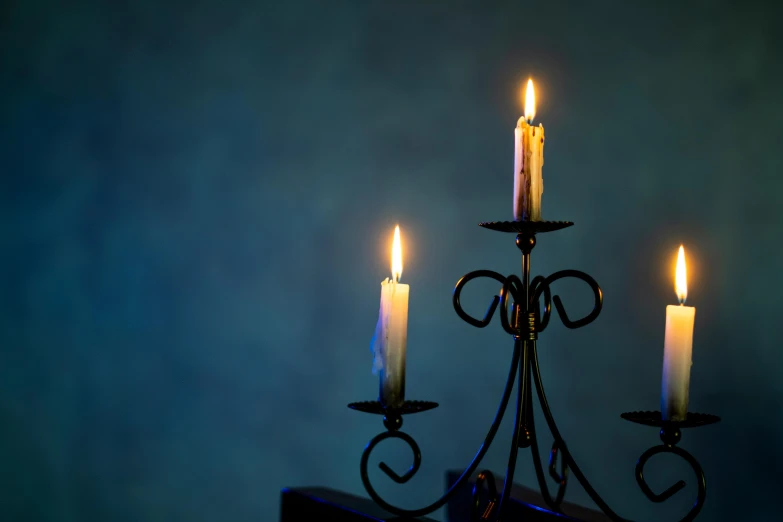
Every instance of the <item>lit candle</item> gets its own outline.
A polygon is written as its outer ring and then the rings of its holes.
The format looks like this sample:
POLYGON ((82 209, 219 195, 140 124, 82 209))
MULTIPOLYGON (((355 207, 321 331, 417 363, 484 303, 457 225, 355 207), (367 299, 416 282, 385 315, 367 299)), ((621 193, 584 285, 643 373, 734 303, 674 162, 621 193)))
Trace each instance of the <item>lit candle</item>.
POLYGON ((373 373, 380 373, 380 387, 379 400, 386 408, 400 408, 404 402, 405 386, 405 378, 409 285, 399 283, 402 270, 402 257, 399 225, 395 228, 392 250, 392 278, 381 282, 381 291, 380 312, 371 348, 374 354, 374 364, 373 373))
POLYGON ((666 314, 665 347, 662 382, 661 412, 663 420, 676 421, 683 421, 687 418, 690 374, 692 362, 692 347, 695 312, 695 307, 684 306, 687 294, 686 268, 684 250, 682 244, 679 249, 676 267, 675 286, 680 305, 667 305, 666 314))
POLYGON ((542 169, 544 161, 543 155, 544 143, 544 128, 540 123, 538 127, 531 124, 535 116, 535 94, 532 80, 529 80, 526 88, 524 116, 519 119, 515 131, 514 199, 513 203, 514 221, 541 221, 541 200, 543 189, 542 169))

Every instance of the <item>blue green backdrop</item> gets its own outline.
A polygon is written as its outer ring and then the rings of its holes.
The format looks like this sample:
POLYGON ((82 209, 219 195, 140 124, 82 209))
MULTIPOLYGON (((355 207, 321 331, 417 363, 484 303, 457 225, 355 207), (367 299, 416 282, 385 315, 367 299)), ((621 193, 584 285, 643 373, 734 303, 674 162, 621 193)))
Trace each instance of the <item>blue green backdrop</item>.
MULTIPOLYGON (((394 223, 402 226, 406 257, 403 279, 411 285, 407 396, 438 401, 442 408, 405 421, 425 455, 415 482, 402 489, 377 478, 380 492, 410 508, 430 502, 443 490, 443 469, 463 467, 482 440, 503 387, 512 343, 497 325, 479 331, 460 321, 451 308, 450 291, 461 274, 481 267, 512 274, 520 265, 512 238, 477 228, 476 222, 511 217, 513 126, 521 112, 519 87, 531 75, 539 88, 538 120, 546 127, 544 218, 576 221, 574 228, 539 238, 532 262, 536 274, 574 267, 592 274, 603 286, 606 306, 598 322, 574 332, 555 322, 540 341, 541 361, 553 409, 571 449, 600 492, 624 516, 642 520, 676 519, 694 498, 693 480, 674 458, 651 463, 648 477, 658 491, 682 476, 690 486, 662 507, 648 503, 632 478, 635 459, 658 439, 655 430, 622 422, 619 412, 658 407, 665 306, 674 302, 672 261, 681 241, 690 255, 690 304, 697 306, 691 408, 723 416, 722 424, 685 433, 683 445, 700 459, 709 478, 704 520, 763 522, 779 518, 783 387, 781 379, 781 143, 783 139, 781 8, 771 2, 345 2, 16 0, 0 7, 0 519, 19 521, 256 521, 277 519, 279 491, 283 486, 324 485, 361 494, 358 464, 363 445, 383 427, 376 419, 347 410, 346 402, 375 398, 369 346, 378 312, 379 282, 388 275, 389 240, 394 223)), ((503 471, 511 426, 506 422, 484 466, 503 471)), ((558 288, 575 315, 591 305, 577 283, 558 288)), ((478 284, 463 298, 478 315, 496 289, 478 284)), ((399 469, 409 464, 407 449, 390 445, 382 456, 399 469)), ((518 479, 533 485, 529 456, 521 455, 518 479)), ((579 486, 570 486, 569 499, 589 503, 579 486)))

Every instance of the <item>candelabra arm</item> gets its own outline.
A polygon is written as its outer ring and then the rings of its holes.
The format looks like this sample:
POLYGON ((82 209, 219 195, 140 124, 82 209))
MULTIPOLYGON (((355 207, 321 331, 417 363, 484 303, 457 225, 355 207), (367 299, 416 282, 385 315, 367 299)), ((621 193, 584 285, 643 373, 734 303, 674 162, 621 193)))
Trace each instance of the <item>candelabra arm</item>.
MULTIPOLYGON (((672 453, 684 459, 692 468, 697 478, 697 497, 689 512, 678 522, 692 522, 700 512, 706 499, 706 481, 702 468, 693 456, 686 451, 676 446, 680 438, 679 428, 665 426, 661 431, 661 438, 664 443, 649 449, 639 458, 635 470, 636 480, 645 495, 652 501, 658 503, 663 502, 682 489, 685 485, 684 481, 679 481, 660 494, 654 493, 645 481, 643 474, 644 467, 650 458, 660 453, 672 453)), ((575 461, 557 427, 547 401, 543 386, 538 359, 537 351, 533 349, 530 354, 532 375, 543 413, 550 431, 555 440, 552 448, 558 448, 564 460, 564 465, 571 469, 574 475, 590 497, 604 514, 615 522, 632 522, 616 514, 591 485, 575 461)), ((549 504, 550 497, 542 484, 542 493, 549 504)), ((539 484, 544 483, 539 475, 539 484)), ((540 467, 540 462, 537 466, 537 475, 540 467)), ((536 452, 534 459, 539 458, 536 452)))
POLYGON ((517 246, 522 252, 521 266, 522 280, 512 275, 506 278, 506 282, 503 286, 501 303, 503 307, 501 322, 505 330, 514 336, 514 347, 516 352, 522 347, 522 355, 519 364, 519 374, 517 390, 516 412, 507 468, 505 474, 503 490, 497 508, 496 521, 502 516, 504 507, 507 503, 513 483, 520 440, 526 442, 529 438, 527 411, 528 398, 530 391, 529 367, 530 363, 529 353, 532 340, 530 336, 523 339, 520 317, 522 311, 527 315, 529 304, 530 280, 530 260, 531 252, 536 243, 534 235, 519 234, 516 240, 517 246), (512 308, 513 312, 513 325, 509 325, 506 319, 507 302, 509 294, 513 295, 515 302, 512 308))
MULTIPOLYGON (((526 387, 529 387, 529 381, 527 378, 529 362, 528 347, 528 342, 515 339, 515 352, 518 352, 521 344, 522 346, 522 356, 519 362, 519 376, 517 390, 517 401, 514 427, 507 468, 504 480, 504 485, 499 502, 497 505, 497 519, 498 521, 510 496, 515 471, 518 452, 518 441, 520 437, 520 430, 523 425, 523 413, 525 409, 526 398, 527 394, 526 387)), ((487 515, 491 515, 491 511, 487 515)))
POLYGON ((570 453, 564 440, 559 431, 552 414, 543 388, 538 359, 537 351, 533 350, 531 354, 531 369, 534 383, 539 399, 542 410, 549 429, 555 440, 554 445, 558 447, 563 459, 565 463, 591 498, 601 510, 611 519, 616 522, 631 522, 621 517, 614 512, 590 484, 570 453))
MULTIPOLYGON (((553 498, 549 490, 541 461, 535 427, 534 415, 532 409, 532 400, 528 401, 528 416, 530 425, 531 439, 531 454, 540 491, 547 505, 558 512, 565 495, 567 483, 568 469, 569 469, 565 459, 561 459, 561 471, 557 475, 555 467, 557 463, 557 454, 562 451, 559 445, 561 443, 556 439, 553 443, 550 453, 550 474, 556 481, 558 485, 557 495, 553 498)), ((530 370, 532 381, 532 364, 530 370)), ((533 347, 533 353, 537 349, 533 347)))
POLYGON ((460 486, 464 484, 475 471, 491 445, 498 430, 502 420, 512 392, 520 361, 521 343, 515 343, 508 379, 497 412, 483 443, 478 450, 473 459, 462 474, 447 492, 433 503, 425 507, 411 510, 400 508, 389 503, 382 498, 373 487, 369 478, 368 468, 370 454, 377 444, 388 438, 398 438, 407 443, 414 453, 414 463, 410 470, 401 477, 395 473, 384 463, 380 463, 379 467, 396 482, 400 483, 408 480, 417 472, 420 461, 420 455, 418 447, 413 439, 403 432, 392 430, 380 434, 371 440, 363 452, 360 467, 361 476, 364 487, 372 499, 380 506, 390 512, 401 516, 414 517, 424 516, 438 509, 447 503, 460 486), (396 476, 404 480, 395 480, 396 476))

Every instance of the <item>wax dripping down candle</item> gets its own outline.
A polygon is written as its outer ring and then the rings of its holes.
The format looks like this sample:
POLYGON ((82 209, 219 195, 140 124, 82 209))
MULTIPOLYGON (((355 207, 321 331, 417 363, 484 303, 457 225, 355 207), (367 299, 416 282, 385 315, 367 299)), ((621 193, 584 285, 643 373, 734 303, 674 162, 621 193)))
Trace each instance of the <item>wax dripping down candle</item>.
POLYGON ((514 191, 513 207, 514 221, 541 221, 541 201, 543 190, 542 168, 544 161, 544 129, 541 124, 537 127, 532 124, 535 114, 535 94, 532 79, 527 82, 524 115, 518 121, 515 131, 514 191))
POLYGON ((392 278, 381 282, 381 296, 379 316, 371 348, 374 354, 374 365, 373 372, 380 375, 379 400, 385 408, 400 408, 404 402, 405 388, 405 375, 409 285, 399 283, 402 271, 402 255, 399 225, 395 228, 392 249, 392 278))
POLYGON ((668 305, 666 311, 665 348, 662 381, 661 411, 663 420, 676 421, 683 421, 687 418, 690 374, 692 362, 692 348, 695 311, 695 307, 684 306, 687 295, 687 284, 684 248, 681 244, 678 253, 675 276, 675 287, 680 306, 668 305))

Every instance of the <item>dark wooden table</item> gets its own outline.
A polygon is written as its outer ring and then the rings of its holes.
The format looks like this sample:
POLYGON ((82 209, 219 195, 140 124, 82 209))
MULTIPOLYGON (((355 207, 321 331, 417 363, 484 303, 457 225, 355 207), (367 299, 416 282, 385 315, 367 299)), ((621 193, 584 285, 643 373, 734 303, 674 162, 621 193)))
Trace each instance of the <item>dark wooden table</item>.
MULTIPOLYGON (((280 522, 399 522, 415 520, 422 522, 435 522, 429 518, 410 519, 391 514, 379 507, 370 499, 323 487, 304 487, 302 488, 284 488, 281 494, 281 507, 280 522)), ((515 483, 512 488, 512 497, 508 505, 505 520, 509 521, 518 520, 526 522, 609 522, 608 518, 601 513, 569 502, 562 502, 562 513, 556 513, 544 507, 545 503, 539 492, 515 483)), ((447 522, 470 522, 472 499, 472 489, 475 481, 472 479, 458 490, 446 506, 447 522)), ((446 487, 450 487, 462 471, 449 471, 446 475, 446 487)), ((502 487, 503 477, 495 476, 498 487, 502 487)))

